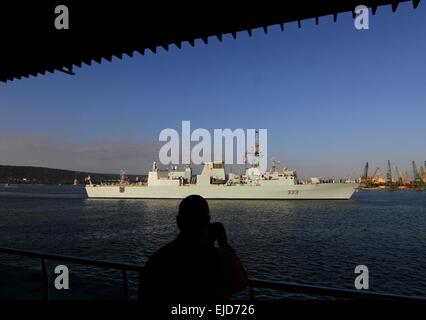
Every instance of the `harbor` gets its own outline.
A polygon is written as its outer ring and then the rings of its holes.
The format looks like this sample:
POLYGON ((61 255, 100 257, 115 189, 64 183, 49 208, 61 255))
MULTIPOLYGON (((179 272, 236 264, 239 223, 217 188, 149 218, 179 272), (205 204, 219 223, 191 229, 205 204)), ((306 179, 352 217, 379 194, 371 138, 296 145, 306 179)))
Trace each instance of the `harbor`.
MULTIPOLYGON (((370 267, 371 287, 369 291, 412 296, 424 296, 425 280, 422 267, 426 263, 423 251, 426 246, 424 209, 426 205, 424 194, 414 191, 395 192, 389 191, 359 191, 348 201, 319 200, 301 201, 259 200, 210 201, 212 221, 222 221, 228 230, 230 240, 247 268, 251 279, 278 282, 292 283, 343 289, 353 289, 354 266, 364 264, 370 267)), ((1 215, 0 238, 1 246, 100 261, 105 261, 143 266, 147 259, 158 247, 176 236, 177 230, 174 221, 179 200, 141 199, 86 199, 83 188, 71 186, 22 186, 15 190, 16 194, 1 195, 3 190, 0 186, 1 215), (41 193, 51 197, 40 197, 41 193)), ((121 271, 51 260, 46 260, 50 279, 54 279, 53 266, 63 262, 70 268, 72 290, 65 292, 49 291, 53 299, 123 299, 123 283, 121 271)), ((14 270, 14 276, 9 279, 20 279, 29 285, 14 291, 14 298, 44 299, 41 278, 41 264, 38 259, 0 254, 0 266, 5 276, 14 270)), ((255 288, 256 299, 328 299, 319 295, 261 288, 255 288)), ((135 299, 137 294, 137 275, 129 271, 129 294, 131 299, 135 299)), ((249 299, 248 287, 238 297, 249 299)), ((3 291, 2 299, 7 297, 12 291, 3 291)))
POLYGON ((426 191, 426 160, 423 165, 418 169, 415 161, 412 161, 412 178, 410 178, 407 171, 401 172, 396 165, 393 172, 391 161, 388 159, 385 175, 381 174, 380 168, 378 166, 371 174, 369 171, 369 162, 366 163, 362 175, 359 180, 360 185, 360 189, 365 190, 407 190, 426 191))

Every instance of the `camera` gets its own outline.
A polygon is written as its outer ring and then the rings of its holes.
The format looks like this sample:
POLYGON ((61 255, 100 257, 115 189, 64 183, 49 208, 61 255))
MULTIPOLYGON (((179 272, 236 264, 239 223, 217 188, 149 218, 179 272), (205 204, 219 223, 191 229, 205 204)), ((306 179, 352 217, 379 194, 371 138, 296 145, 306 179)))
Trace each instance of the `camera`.
POLYGON ((210 242, 211 242, 213 246, 217 240, 219 246, 226 243, 227 242, 227 238, 225 229, 222 223, 218 222, 214 222, 209 224, 208 229, 208 238, 210 242))

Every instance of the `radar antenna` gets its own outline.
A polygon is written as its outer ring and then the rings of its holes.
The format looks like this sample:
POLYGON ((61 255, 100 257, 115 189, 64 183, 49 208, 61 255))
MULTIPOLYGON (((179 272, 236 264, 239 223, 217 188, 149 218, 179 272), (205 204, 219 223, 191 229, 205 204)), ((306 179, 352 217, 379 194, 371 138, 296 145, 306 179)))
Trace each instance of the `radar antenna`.
POLYGON ((271 160, 272 164, 271 172, 276 172, 276 165, 281 163, 280 162, 280 161, 274 157, 273 156, 271 160))

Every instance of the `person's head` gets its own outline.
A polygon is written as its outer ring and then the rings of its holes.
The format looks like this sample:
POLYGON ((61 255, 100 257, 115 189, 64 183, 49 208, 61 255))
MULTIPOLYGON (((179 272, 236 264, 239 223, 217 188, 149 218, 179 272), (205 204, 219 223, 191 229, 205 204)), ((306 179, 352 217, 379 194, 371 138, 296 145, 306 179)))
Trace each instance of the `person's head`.
POLYGON ((199 236, 206 236, 208 228, 210 222, 209 207, 207 201, 202 197, 198 195, 190 195, 181 201, 179 208, 179 212, 176 219, 177 220, 177 224, 182 233, 194 235, 199 236))

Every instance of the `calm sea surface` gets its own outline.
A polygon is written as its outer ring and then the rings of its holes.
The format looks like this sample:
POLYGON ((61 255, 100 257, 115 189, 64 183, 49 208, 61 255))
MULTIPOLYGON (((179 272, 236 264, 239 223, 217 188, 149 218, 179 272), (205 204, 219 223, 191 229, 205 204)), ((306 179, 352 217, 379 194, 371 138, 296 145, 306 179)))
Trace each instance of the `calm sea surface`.
MULTIPOLYGON (((409 295, 426 295, 426 192, 404 191, 370 191, 355 193, 351 201, 210 201, 212 221, 222 221, 227 229, 229 240, 245 265, 251 278, 288 281, 353 289, 355 265, 364 264, 370 269, 370 290, 409 295)), ((174 238, 178 231, 174 221, 179 201, 175 200, 106 200, 86 199, 82 188, 70 186, 53 187, 41 186, 10 186, 0 188, 0 246, 129 263, 143 264, 154 251, 174 238)), ((115 271, 78 266, 70 266, 70 286, 85 288, 74 297, 82 298, 93 293, 114 292, 113 288, 121 285, 120 274, 115 271)), ((40 261, 0 254, 0 270, 8 270, 0 274, 0 282, 6 283, 5 275, 12 270, 22 275, 27 271, 38 275, 40 261)), ((260 297, 280 297, 282 293, 265 291, 260 293, 260 297)))

